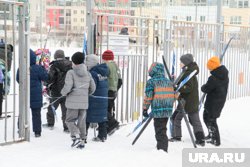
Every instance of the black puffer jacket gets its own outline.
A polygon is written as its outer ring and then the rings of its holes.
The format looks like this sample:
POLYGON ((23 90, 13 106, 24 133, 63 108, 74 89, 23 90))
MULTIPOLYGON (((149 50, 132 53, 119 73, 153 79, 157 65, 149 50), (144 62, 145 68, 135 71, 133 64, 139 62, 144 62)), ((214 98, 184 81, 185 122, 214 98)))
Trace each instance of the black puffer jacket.
POLYGON ((56 97, 61 96, 61 89, 63 88, 65 81, 66 74, 71 68, 72 70, 72 65, 71 61, 70 61, 66 59, 61 59, 61 58, 59 59, 54 60, 56 61, 51 62, 49 72, 49 78, 47 82, 47 87, 48 87, 51 94, 51 96, 52 96, 56 97))
POLYGON ((217 118, 220 116, 222 109, 223 108, 225 103, 228 90, 229 79, 228 76, 228 71, 224 65, 221 66, 210 72, 212 74, 211 75, 208 79, 207 83, 202 86, 201 89, 204 93, 207 93, 207 96, 205 104, 205 108, 209 113, 212 117, 217 118))
POLYGON ((185 78, 195 70, 197 70, 196 74, 179 90, 180 94, 179 98, 183 98, 185 101, 185 110, 187 113, 194 112, 198 112, 199 99, 198 88, 198 83, 196 75, 199 73, 199 69, 198 65, 194 62, 193 62, 186 66, 188 67, 187 70, 184 75, 180 81, 181 81, 185 78))

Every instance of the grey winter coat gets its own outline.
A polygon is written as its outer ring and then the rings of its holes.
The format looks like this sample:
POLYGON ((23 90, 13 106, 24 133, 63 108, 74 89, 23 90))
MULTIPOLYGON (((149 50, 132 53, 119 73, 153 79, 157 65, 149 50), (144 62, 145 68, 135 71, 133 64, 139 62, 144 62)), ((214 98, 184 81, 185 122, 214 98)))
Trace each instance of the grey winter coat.
POLYGON ((83 64, 73 66, 73 69, 68 71, 66 75, 65 82, 65 84, 61 92, 62 95, 67 95, 66 98, 66 107, 70 109, 88 109, 88 101, 89 95, 94 93, 96 88, 95 82, 91 76, 91 74, 87 71, 87 67, 83 64))

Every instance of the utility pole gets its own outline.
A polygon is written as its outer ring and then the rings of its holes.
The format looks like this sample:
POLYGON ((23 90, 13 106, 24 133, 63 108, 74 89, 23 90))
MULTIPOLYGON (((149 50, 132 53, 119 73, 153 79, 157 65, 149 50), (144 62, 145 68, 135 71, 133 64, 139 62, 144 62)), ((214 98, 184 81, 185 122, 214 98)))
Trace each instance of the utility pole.
POLYGON ((94 27, 93 20, 94 4, 94 0, 86 0, 86 19, 87 35, 87 50, 88 54, 93 54, 94 52, 94 41, 93 43, 94 39, 93 39, 94 37, 94 31, 93 33, 94 28, 92 27, 94 27))

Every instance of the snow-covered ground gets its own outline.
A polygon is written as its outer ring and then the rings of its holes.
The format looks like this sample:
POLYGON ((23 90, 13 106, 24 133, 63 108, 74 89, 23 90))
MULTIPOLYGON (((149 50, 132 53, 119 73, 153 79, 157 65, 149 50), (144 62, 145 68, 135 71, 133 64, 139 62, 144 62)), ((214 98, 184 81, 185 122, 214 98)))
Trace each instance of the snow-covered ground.
MULTIPOLYGON (((152 122, 145 131, 133 147, 131 144, 134 138, 137 133, 128 137, 125 136, 133 129, 137 122, 124 126, 114 134, 104 143, 98 143, 91 141, 93 135, 93 129, 89 130, 88 142, 85 148, 81 150, 70 147, 71 142, 69 134, 64 133, 60 119, 57 120, 54 130, 43 129, 42 136, 41 138, 35 138, 32 132, 31 137, 31 141, 5 146, 0 146, 0 167, 64 167, 85 166, 98 167, 102 166, 107 167, 136 167, 140 166, 147 167, 166 167, 168 166, 181 167, 182 159, 182 148, 193 148, 183 120, 183 142, 175 143, 169 143, 169 153, 156 150, 155 146, 156 144, 152 122)), ((227 101, 221 116, 218 121, 222 140, 222 144, 220 148, 243 148, 250 147, 250 128, 249 124, 250 110, 250 97, 246 97, 238 99, 227 101)), ((42 114, 43 116, 43 122, 45 122, 45 109, 42 114)), ((213 148, 213 145, 206 145, 206 147, 213 148)), ((58 109, 58 119, 60 112, 58 109)), ((202 113, 200 113, 201 119, 202 117, 202 113)))

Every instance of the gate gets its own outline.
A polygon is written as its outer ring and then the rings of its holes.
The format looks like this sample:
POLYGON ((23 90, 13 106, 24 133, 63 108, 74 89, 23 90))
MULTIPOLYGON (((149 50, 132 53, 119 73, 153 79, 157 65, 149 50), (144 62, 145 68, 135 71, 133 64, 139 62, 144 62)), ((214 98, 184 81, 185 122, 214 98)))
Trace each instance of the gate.
POLYGON ((0 0, 0 6, 1 18, 0 23, 4 29, 0 31, 0 37, 2 40, 0 54, 2 55, 0 59, 0 64, 2 68, 4 75, 4 99, 2 103, 2 117, 0 121, 0 145, 4 145, 22 141, 29 141, 29 63, 29 28, 28 7, 27 3, 18 2, 10 1, 0 0), (16 82, 16 71, 19 66, 19 86, 16 82))

